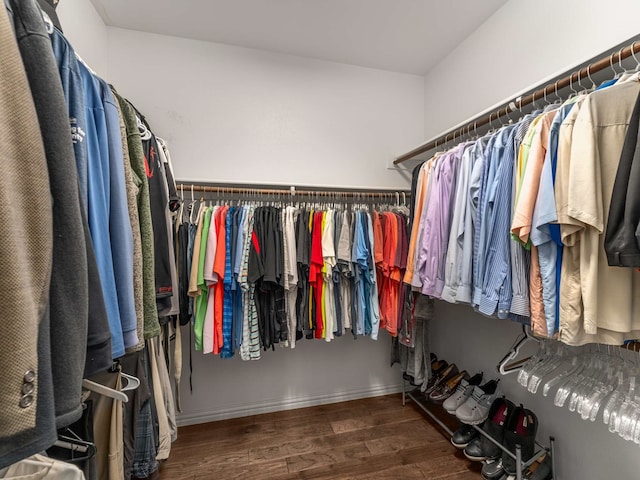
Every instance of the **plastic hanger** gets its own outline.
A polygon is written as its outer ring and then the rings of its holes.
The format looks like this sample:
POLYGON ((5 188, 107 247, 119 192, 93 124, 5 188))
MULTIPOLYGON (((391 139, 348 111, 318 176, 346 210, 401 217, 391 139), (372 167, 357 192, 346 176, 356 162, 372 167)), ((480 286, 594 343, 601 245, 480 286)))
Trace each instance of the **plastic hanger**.
POLYGON ((532 357, 528 357, 524 359, 521 359, 509 364, 509 363, 517 358, 523 346, 532 341, 539 343, 537 339, 531 336, 529 327, 523 324, 521 337, 517 338, 514 344, 509 351, 500 361, 496 367, 500 374, 506 375, 520 371, 523 367, 532 357))
POLYGON ((127 384, 120 390, 123 392, 136 390, 140 385, 141 381, 137 377, 127 374, 123 372, 119 372, 122 378, 127 380, 127 384))
POLYGON ((128 403, 128 396, 121 391, 116 390, 105 386, 96 382, 87 379, 83 379, 82 385, 85 389, 113 399, 122 401, 124 403, 128 403))

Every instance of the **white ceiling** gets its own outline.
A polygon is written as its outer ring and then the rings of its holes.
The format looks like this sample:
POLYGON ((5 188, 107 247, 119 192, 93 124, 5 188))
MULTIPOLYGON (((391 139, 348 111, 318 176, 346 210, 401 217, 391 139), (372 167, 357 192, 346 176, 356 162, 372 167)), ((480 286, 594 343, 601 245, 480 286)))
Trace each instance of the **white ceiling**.
POLYGON ((393 71, 423 75, 503 5, 506 0, 182 0, 92 0, 107 25, 142 31, 221 43, 393 71))

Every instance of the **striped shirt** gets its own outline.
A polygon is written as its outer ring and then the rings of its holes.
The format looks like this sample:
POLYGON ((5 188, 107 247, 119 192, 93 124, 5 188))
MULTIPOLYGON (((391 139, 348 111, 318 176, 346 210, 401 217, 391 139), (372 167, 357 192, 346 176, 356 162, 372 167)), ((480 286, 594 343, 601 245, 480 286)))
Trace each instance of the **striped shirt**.
POLYGON ((485 248, 489 224, 486 220, 487 214, 488 180, 495 167, 491 161, 491 153, 496 139, 496 135, 491 135, 481 155, 482 162, 480 163, 481 169, 478 197, 478 205, 474 232, 473 287, 472 305, 479 306, 481 299, 484 274, 485 254, 485 248))
POLYGON ((221 358, 231 358, 234 354, 232 338, 233 318, 232 284, 233 280, 232 263, 232 238, 233 220, 235 207, 230 207, 227 214, 226 219, 225 246, 226 244, 225 261, 224 286, 223 303, 223 319, 222 328, 223 342, 222 349, 220 353, 221 358))
POLYGON ((492 149, 490 175, 488 179, 486 199, 487 207, 485 220, 488 224, 486 244, 484 254, 486 258, 479 312, 485 315, 493 315, 497 313, 498 318, 504 319, 508 317, 511 301, 512 291, 509 239, 509 231, 511 216, 512 191, 511 186, 514 165, 512 147, 516 127, 508 126, 498 132, 492 149))
MULTIPOLYGON (((510 239, 511 268, 512 290, 512 298, 510 310, 510 318, 527 324, 530 313, 529 292, 530 252, 524 249, 522 245, 515 239, 510 239)), ((527 115, 518 124, 513 140, 513 161, 516 162, 516 155, 529 128, 535 117, 534 115, 527 115)), ((515 199, 517 179, 517 171, 514 167, 512 181, 512 198, 515 199)), ((514 202, 512 202, 511 213, 511 218, 513 218, 514 210, 514 202)))

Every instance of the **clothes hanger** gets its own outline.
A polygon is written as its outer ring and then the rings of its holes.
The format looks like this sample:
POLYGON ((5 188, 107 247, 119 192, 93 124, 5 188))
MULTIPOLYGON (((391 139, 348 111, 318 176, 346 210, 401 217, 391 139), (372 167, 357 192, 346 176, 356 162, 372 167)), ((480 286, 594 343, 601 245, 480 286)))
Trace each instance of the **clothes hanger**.
POLYGON ((556 98, 555 103, 562 104, 563 102, 563 101, 562 97, 559 96, 558 91, 558 81, 556 81, 554 85, 554 93, 556 98))
POLYGON ((141 382, 140 382, 139 378, 136 377, 123 372, 119 372, 122 378, 127 380, 127 385, 120 390, 123 392, 136 390, 139 387, 141 382))
POLYGON ((595 91, 597 87, 596 83, 595 83, 590 74, 590 70, 592 66, 592 64, 589 64, 587 68, 587 76, 592 85, 591 86, 589 89, 589 92, 595 91))
POLYGON ((517 360, 511 363, 507 363, 516 359, 524 345, 532 341, 539 344, 541 342, 531 335, 530 328, 525 325, 522 325, 522 332, 521 337, 517 338, 515 343, 503 358, 501 359, 496 368, 500 374, 507 375, 521 370, 526 362, 533 358, 532 356, 517 360))
POLYGON ((633 58, 636 63, 635 71, 638 72, 640 72, 640 60, 636 57, 635 46, 635 44, 638 42, 633 42, 632 46, 631 47, 631 54, 633 58))
POLYGON ((83 379, 82 384, 83 388, 99 394, 113 399, 122 401, 124 403, 128 403, 128 396, 121 391, 116 390, 105 386, 96 382, 87 379, 83 379))
POLYGON ((578 95, 578 91, 573 87, 573 79, 572 81, 573 74, 576 72, 574 72, 570 74, 569 79, 569 87, 572 92, 572 94, 570 94, 569 99, 576 97, 578 95))

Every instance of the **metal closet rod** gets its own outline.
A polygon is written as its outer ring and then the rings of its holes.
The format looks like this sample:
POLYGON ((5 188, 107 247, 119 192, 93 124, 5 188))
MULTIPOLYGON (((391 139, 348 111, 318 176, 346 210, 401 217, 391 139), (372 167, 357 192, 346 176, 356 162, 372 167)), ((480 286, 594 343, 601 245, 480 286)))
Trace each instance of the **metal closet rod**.
POLYGON ((292 196, 344 197, 351 198, 388 198, 397 194, 402 195, 406 198, 411 196, 410 192, 406 190, 364 191, 366 190, 300 190, 294 187, 289 189, 273 188, 230 187, 219 185, 201 185, 185 183, 177 183, 177 188, 185 194, 192 192, 213 193, 247 195, 269 195, 292 196))
POLYGON ((600 71, 610 68, 640 51, 640 42, 636 42, 599 59, 578 70, 523 97, 517 97, 509 101, 505 105, 474 119, 461 127, 450 130, 436 138, 398 157, 393 163, 397 165, 435 148, 451 139, 468 135, 470 131, 474 131, 479 127, 485 126, 513 111, 509 106, 514 105, 519 109, 533 103, 535 99, 545 98, 549 94, 570 86, 576 82, 600 71))

